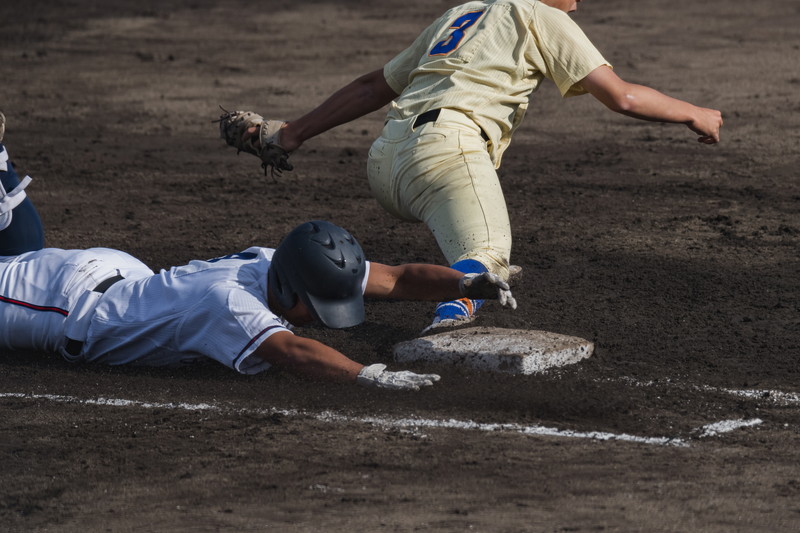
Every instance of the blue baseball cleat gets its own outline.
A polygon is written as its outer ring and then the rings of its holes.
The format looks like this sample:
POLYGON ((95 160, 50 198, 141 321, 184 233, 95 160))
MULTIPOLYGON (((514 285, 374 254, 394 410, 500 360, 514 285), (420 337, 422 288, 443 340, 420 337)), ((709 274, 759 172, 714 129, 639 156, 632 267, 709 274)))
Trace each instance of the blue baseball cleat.
POLYGON ((467 298, 460 299, 446 302, 442 302, 437 305, 434 318, 431 324, 421 331, 423 334, 435 329, 456 326, 472 322, 475 318, 475 313, 483 304, 485 300, 474 300, 467 298))
MULTIPOLYGON (((458 326, 474 321, 476 312, 481 308, 486 300, 478 299, 461 298, 456 300, 437 303, 433 320, 431 324, 422 330, 421 335, 435 329, 458 326)), ((464 260, 456 263, 450 267, 465 273, 484 272, 488 270, 480 263, 474 260, 464 260)), ((516 265, 509 265, 509 279, 517 277, 521 274, 522 268, 516 265)))

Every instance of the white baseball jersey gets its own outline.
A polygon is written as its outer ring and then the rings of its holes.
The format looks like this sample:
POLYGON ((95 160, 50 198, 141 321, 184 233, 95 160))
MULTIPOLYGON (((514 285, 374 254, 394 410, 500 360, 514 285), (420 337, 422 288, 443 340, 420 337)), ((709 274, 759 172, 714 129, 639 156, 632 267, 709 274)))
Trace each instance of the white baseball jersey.
MULTIPOLYGON (((156 274, 130 255, 110 249, 68 250, 48 249, 0 259, 0 320, 4 325, 0 334, 0 345, 8 348, 60 351, 64 346, 70 326, 70 314, 84 295, 106 278, 119 274, 126 278, 114 284, 99 298, 86 315, 87 325, 82 351, 75 360, 117 364, 175 365, 210 358, 244 374, 253 374, 267 369, 270 365, 257 357, 251 357, 258 346, 277 331, 289 331, 290 324, 270 310, 267 303, 267 274, 274 249, 253 247, 242 252, 206 261, 197 260, 156 274)), ((362 289, 366 290, 367 270, 362 289)))
POLYGON ((120 274, 131 280, 153 275, 152 271, 138 260, 126 253, 106 248, 96 248, 84 250, 66 250, 47 248, 14 256, 0 256, 0 347, 58 352, 64 346, 68 319, 86 292, 91 290, 104 280, 120 274))

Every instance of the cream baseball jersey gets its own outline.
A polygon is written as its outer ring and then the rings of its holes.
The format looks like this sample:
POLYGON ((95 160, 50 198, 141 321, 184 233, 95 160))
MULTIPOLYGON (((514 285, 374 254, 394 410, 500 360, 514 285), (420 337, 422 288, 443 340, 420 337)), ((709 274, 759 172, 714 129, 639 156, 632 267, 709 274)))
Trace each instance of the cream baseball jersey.
MULTIPOLYGON (((211 358, 243 374, 259 373, 270 366, 258 357, 251 357, 258 346, 277 331, 290 331, 290 325, 267 306, 267 274, 274 249, 251 247, 245 251, 209 260, 198 260, 154 274, 149 268, 128 254, 111 249, 68 250, 48 249, 0 259, 0 320, 5 326, 0 333, 0 346, 15 349, 58 351, 63 348, 73 312, 83 296, 107 277, 121 275, 126 278, 114 284, 101 295, 85 318, 88 326, 80 353, 67 359, 112 364, 176 365, 211 358)), ((366 290, 369 262, 362 289, 366 290)))
POLYGON ((498 168, 503 153, 526 112, 529 95, 538 88, 544 77, 554 81, 563 97, 586 93, 578 83, 598 66, 609 65, 578 26, 566 13, 535 0, 484 0, 465 3, 448 11, 422 32, 412 45, 384 66, 384 75, 391 88, 400 95, 391 105, 388 119, 405 119, 431 109, 448 108, 461 111, 481 127, 490 139, 489 150, 493 161, 498 168))

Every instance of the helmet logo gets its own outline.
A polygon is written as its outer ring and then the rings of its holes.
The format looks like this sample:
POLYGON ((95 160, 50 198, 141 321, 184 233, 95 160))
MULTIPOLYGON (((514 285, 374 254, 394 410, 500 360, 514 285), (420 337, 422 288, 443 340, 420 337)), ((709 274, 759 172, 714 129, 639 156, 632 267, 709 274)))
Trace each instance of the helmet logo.
POLYGON ((313 240, 325 248, 333 250, 336 246, 334 241, 332 237, 328 234, 326 239, 321 235, 313 238, 313 240))
POLYGON ((346 261, 342 252, 340 250, 339 254, 339 258, 338 259, 334 257, 329 256, 325 256, 340 269, 344 269, 346 265, 346 261))

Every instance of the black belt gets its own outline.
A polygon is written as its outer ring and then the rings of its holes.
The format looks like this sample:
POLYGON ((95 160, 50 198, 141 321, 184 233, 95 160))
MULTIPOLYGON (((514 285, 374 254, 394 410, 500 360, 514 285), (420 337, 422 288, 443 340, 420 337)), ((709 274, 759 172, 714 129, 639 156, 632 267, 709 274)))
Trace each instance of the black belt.
MULTIPOLYGON (((84 342, 68 338, 64 349, 69 355, 77 357, 80 353, 81 349, 83 348, 84 342)), ((98 284, 93 290, 95 292, 104 293, 115 283, 124 279, 120 274, 106 279, 98 284)))
MULTIPOLYGON (((423 125, 431 122, 435 122, 438 118, 440 114, 441 109, 434 109, 425 112, 417 116, 413 124, 413 128, 415 129, 423 125)), ((481 136, 484 140, 488 142, 489 138, 487 134, 481 128, 481 136)))

